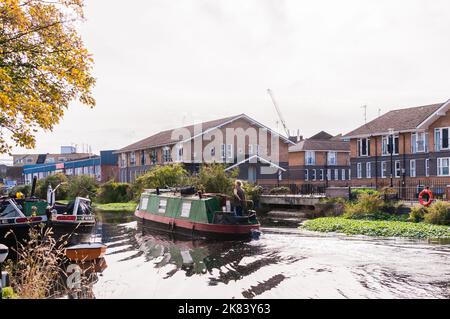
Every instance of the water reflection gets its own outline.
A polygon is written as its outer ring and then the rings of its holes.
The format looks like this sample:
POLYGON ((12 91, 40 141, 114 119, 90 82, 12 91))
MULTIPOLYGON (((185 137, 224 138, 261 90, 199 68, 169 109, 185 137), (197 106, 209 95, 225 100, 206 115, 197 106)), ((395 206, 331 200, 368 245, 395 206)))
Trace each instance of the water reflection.
POLYGON ((275 227, 263 228, 263 234, 260 240, 227 242, 198 240, 194 241, 152 232, 140 232, 131 215, 114 214, 110 220, 108 215, 103 215, 97 226, 97 237, 109 246, 105 257, 109 266, 93 288, 96 297, 103 298, 313 298, 448 298, 450 294, 450 245, 431 245, 422 241, 361 238, 304 232, 295 228, 275 227))

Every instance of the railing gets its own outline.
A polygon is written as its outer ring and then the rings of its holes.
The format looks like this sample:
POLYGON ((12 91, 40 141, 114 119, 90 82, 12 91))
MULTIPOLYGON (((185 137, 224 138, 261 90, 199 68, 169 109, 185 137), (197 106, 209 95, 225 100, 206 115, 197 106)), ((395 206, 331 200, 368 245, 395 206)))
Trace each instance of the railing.
POLYGON ((407 182, 403 186, 402 181, 397 181, 394 185, 394 189, 397 195, 397 198, 401 200, 407 200, 414 201, 418 200, 419 193, 425 188, 428 187, 431 191, 433 193, 433 197, 439 199, 446 199, 446 193, 448 183, 444 181, 440 180, 418 180, 414 182, 407 182))

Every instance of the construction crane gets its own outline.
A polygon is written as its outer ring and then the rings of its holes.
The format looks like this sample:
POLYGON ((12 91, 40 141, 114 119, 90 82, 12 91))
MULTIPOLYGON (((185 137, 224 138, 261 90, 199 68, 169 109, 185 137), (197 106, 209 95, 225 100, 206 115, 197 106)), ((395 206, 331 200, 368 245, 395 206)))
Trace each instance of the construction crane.
POLYGON ((289 131, 286 125, 285 121, 277 104, 273 95, 272 91, 269 89, 267 89, 267 92, 270 97, 275 108, 279 118, 282 124, 284 130, 287 136, 288 138, 289 136, 289 131))

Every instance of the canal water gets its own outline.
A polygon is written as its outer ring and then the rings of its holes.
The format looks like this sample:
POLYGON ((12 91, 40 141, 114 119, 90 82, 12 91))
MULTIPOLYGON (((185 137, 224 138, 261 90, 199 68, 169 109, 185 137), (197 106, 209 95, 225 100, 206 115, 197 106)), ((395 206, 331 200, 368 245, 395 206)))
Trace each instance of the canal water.
POLYGON ((265 222, 260 239, 244 242, 183 241, 166 235, 139 232, 131 214, 112 213, 99 215, 95 240, 104 242, 108 247, 106 258, 107 267, 92 286, 92 293, 95 298, 450 298, 450 244, 401 239, 378 239, 313 233, 298 229, 283 223, 265 222))

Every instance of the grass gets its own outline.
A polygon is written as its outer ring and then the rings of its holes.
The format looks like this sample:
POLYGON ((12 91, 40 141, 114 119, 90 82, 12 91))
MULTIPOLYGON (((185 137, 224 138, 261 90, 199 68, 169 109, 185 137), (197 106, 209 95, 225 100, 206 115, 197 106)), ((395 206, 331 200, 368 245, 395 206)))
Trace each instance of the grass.
POLYGON ((134 212, 136 208, 137 204, 136 202, 132 201, 128 202, 122 203, 112 203, 104 204, 94 203, 93 206, 96 211, 103 212, 101 211, 108 212, 134 212))
POLYGON ((361 235, 387 237, 400 237, 421 239, 432 238, 450 238, 450 227, 446 226, 433 225, 422 223, 415 223, 402 221, 382 220, 362 220, 348 219, 340 217, 324 217, 306 221, 306 222, 300 227, 311 231, 343 233, 349 235, 361 235))

